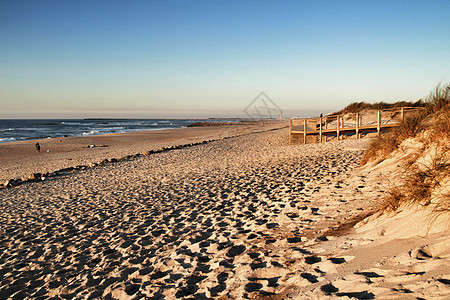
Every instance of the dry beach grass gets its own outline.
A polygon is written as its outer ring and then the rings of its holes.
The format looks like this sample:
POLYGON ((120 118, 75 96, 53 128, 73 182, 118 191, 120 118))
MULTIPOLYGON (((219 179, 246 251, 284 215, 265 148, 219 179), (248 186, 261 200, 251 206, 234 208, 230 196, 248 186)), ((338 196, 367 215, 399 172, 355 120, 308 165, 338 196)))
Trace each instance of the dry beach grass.
POLYGON ((450 84, 442 87, 438 85, 424 103, 425 109, 413 115, 407 117, 398 128, 372 141, 361 162, 363 166, 371 161, 381 162, 393 156, 408 152, 407 158, 403 159, 404 172, 401 184, 392 187, 387 193, 386 202, 381 208, 396 211, 402 207, 411 205, 434 206, 436 212, 450 211, 450 188, 448 182, 450 178, 450 98, 450 84))

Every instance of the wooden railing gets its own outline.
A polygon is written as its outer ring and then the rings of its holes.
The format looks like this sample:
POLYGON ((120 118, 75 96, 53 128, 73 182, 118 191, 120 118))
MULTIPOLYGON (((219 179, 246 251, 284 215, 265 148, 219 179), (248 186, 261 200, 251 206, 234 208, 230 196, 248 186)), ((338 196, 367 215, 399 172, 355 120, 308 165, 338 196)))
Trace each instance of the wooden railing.
POLYGON ((416 113, 424 108, 408 107, 362 112, 364 113, 359 113, 340 115, 329 115, 324 117, 314 118, 294 118, 290 119, 290 144, 292 144, 295 136, 303 137, 303 143, 307 143, 307 136, 311 136, 315 144, 318 138, 319 142, 327 141, 329 136, 336 136, 339 141, 345 135, 356 135, 357 139, 361 138, 361 134, 365 132, 376 132, 380 134, 382 130, 398 126, 405 118, 406 114, 416 113))

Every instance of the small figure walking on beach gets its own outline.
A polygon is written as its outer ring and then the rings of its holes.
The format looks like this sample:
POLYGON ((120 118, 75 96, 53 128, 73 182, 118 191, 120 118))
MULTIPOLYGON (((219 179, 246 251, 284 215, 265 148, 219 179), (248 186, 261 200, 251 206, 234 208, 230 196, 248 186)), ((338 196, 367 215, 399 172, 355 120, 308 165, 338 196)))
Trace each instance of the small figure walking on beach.
POLYGON ((36 143, 35 146, 37 153, 41 152, 40 151, 40 144, 38 143, 36 143))

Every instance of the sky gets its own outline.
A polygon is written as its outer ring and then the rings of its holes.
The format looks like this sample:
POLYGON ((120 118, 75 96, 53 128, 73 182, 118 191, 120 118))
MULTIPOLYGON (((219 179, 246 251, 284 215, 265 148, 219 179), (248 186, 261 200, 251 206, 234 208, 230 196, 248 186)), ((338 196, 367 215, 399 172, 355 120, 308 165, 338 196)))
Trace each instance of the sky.
POLYGON ((440 82, 450 82, 450 1, 323 1, 296 1, 144 0, 110 1, 81 0, 0 0, 0 118, 70 118, 103 117, 152 118, 240 117, 262 92, 283 112, 283 117, 306 116, 338 110, 353 102, 376 102, 415 101, 426 96, 440 82))

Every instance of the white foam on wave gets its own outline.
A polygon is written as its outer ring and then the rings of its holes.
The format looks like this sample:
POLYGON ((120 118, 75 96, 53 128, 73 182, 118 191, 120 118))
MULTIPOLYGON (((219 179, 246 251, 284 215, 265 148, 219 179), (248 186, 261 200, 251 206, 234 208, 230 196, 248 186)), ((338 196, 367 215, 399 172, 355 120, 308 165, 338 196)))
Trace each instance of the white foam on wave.
POLYGON ((126 128, 124 127, 105 127, 101 129, 104 130, 109 131, 116 130, 122 130, 126 128))
POLYGON ((73 122, 64 122, 64 121, 60 123, 63 125, 77 125, 75 126, 83 125, 87 125, 92 124, 94 123, 89 123, 73 122))
POLYGON ((92 130, 88 132, 83 132, 82 135, 85 136, 93 135, 98 134, 101 132, 97 130, 92 130))
POLYGON ((0 143, 5 143, 18 141, 14 138, 0 138, 0 143))

